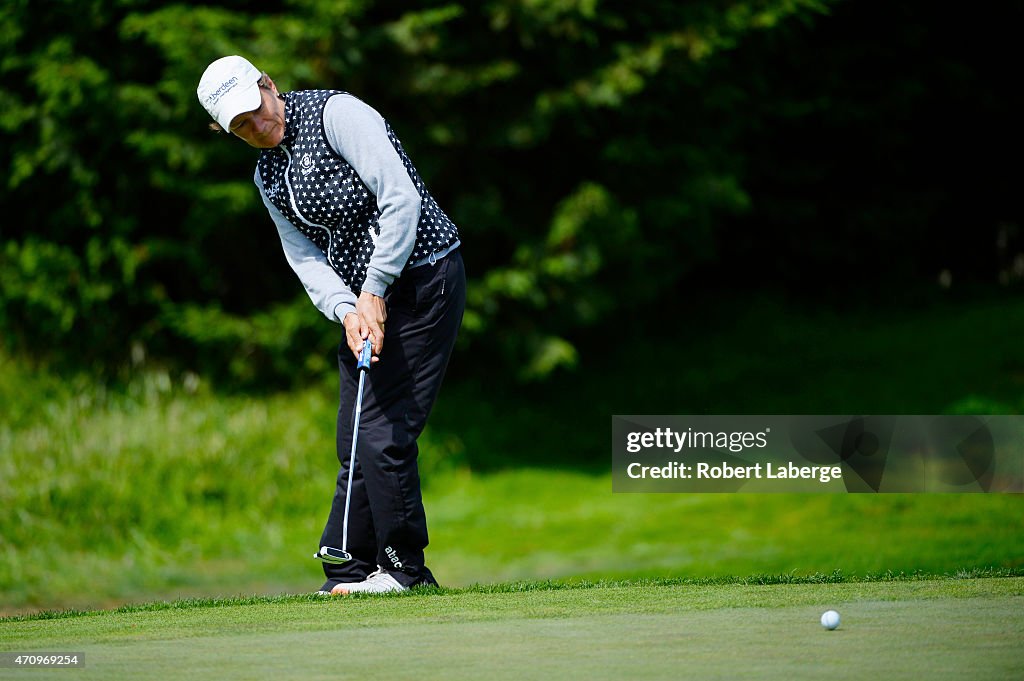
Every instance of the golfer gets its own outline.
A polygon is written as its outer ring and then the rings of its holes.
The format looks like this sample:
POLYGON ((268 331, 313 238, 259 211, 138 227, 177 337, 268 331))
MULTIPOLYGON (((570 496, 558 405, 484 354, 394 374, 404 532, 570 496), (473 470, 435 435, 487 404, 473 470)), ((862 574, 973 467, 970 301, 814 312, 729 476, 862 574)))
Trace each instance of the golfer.
POLYGON ((433 199, 388 122, 378 112, 351 94, 335 90, 309 90, 280 93, 272 80, 241 56, 226 56, 209 64, 196 90, 199 100, 216 123, 210 127, 232 134, 261 151, 253 178, 280 237, 286 258, 314 304, 327 318, 344 326, 344 339, 339 347, 340 403, 337 425, 337 452, 340 464, 332 505, 319 546, 341 547, 358 374, 357 357, 368 337, 373 349, 372 369, 366 375, 346 546, 353 559, 341 564, 325 563, 323 593, 403 591, 416 585, 437 585, 423 558, 428 536, 417 465, 417 442, 438 393, 463 316, 466 286, 458 229, 433 199))

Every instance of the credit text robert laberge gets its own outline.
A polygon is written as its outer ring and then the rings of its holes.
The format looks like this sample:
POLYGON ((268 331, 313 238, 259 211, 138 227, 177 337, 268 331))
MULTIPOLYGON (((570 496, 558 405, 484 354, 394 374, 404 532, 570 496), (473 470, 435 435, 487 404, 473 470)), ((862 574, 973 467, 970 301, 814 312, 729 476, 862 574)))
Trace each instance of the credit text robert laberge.
MULTIPOLYGON (((755 463, 748 465, 737 465, 725 461, 715 464, 700 462, 693 464, 672 461, 659 466, 651 466, 636 462, 628 463, 626 471, 629 478, 638 479, 813 479, 823 483, 842 478, 841 466, 797 466, 791 461, 783 464, 755 463)), ((683 448, 698 449, 726 449, 731 452, 741 452, 750 448, 764 449, 768 444, 768 435, 770 428, 757 432, 726 432, 678 431, 668 428, 658 428, 653 431, 627 433, 626 450, 631 453, 637 453, 646 449, 669 449, 678 454, 683 448)))

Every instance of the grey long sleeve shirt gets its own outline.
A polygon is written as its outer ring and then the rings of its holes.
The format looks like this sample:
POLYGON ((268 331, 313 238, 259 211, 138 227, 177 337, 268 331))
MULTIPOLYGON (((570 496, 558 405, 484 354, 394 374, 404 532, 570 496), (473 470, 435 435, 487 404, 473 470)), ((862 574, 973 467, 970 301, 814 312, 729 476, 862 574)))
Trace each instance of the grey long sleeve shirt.
MULTIPOLYGON (((421 198, 400 157, 389 139, 384 120, 377 111, 352 95, 338 93, 328 100, 324 109, 324 129, 327 142, 334 151, 348 162, 375 197, 380 212, 378 222, 380 228, 362 289, 382 297, 387 287, 400 275, 415 246, 417 224, 420 218, 421 198)), ((347 313, 355 311, 356 296, 331 266, 323 252, 293 226, 268 198, 258 171, 253 176, 264 203, 278 230, 287 261, 302 283, 314 305, 329 319, 341 323, 347 313)))

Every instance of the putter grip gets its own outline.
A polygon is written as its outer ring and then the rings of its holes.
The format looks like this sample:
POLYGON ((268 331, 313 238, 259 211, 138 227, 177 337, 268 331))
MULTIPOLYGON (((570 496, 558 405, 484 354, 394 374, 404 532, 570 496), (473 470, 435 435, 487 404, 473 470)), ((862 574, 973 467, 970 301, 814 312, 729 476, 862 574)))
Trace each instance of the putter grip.
POLYGON ((364 371, 368 371, 370 367, 372 352, 372 344, 369 338, 365 340, 364 345, 357 364, 357 369, 364 371))

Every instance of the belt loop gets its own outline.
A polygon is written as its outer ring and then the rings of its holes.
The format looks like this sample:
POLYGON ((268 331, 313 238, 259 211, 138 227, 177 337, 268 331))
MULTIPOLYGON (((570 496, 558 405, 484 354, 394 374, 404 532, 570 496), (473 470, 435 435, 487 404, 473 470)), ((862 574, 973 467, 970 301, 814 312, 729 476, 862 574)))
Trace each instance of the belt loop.
POLYGON ((428 263, 432 266, 436 265, 437 260, 437 256, 436 252, 432 252, 428 257, 428 263))

